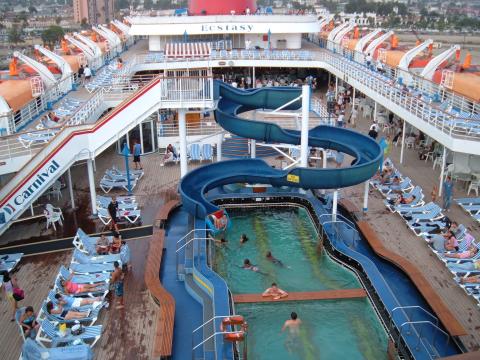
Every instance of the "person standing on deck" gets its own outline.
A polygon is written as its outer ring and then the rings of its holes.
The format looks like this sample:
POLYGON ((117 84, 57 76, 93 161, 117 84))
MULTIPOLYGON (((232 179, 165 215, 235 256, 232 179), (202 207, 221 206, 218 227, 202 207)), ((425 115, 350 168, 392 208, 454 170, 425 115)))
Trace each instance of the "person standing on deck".
POLYGON ((444 210, 449 211, 453 194, 453 189, 454 185, 452 180, 450 176, 447 176, 443 184, 443 206, 444 210))
POLYGON ((140 143, 135 140, 134 142, 133 149, 133 161, 135 166, 135 170, 143 170, 140 159, 142 149, 140 143))
POLYGON ((83 84, 83 81, 84 69, 83 65, 80 65, 80 67, 78 71, 78 82, 81 84, 83 84))
POLYGON ((112 196, 112 199, 107 209, 110 217, 111 219, 111 230, 113 231, 117 231, 118 233, 117 217, 118 207, 118 203, 115 196, 112 196))
POLYGON ((91 69, 89 68, 88 64, 87 64, 84 69, 84 73, 83 71, 85 82, 84 82, 85 84, 89 83, 90 79, 91 79, 92 75, 91 69))
POLYGON ((119 303, 120 304, 116 306, 116 309, 120 309, 124 307, 123 295, 124 291, 124 274, 120 265, 118 261, 114 261, 114 266, 115 270, 113 272, 111 276, 111 282, 115 294, 115 298, 117 298, 119 303))

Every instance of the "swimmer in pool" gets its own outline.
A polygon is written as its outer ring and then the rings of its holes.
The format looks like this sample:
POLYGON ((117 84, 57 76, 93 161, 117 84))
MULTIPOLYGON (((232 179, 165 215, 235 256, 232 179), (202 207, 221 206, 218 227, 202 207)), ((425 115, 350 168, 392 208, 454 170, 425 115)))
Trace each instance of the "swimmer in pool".
POLYGON ((227 246, 228 242, 225 238, 222 237, 221 239, 216 239, 214 240, 216 245, 222 247, 227 246))
POLYGON ((274 301, 275 300, 278 300, 282 298, 284 298, 288 296, 288 293, 285 291, 279 288, 278 288, 276 283, 272 283, 270 288, 267 289, 263 292, 262 297, 272 297, 274 301))
POLYGON ((276 258, 272 255, 271 251, 268 251, 266 254, 266 259, 272 262, 272 263, 280 266, 283 267, 284 265, 280 260, 276 258))
POLYGON ((249 259, 245 259, 242 268, 248 270, 254 271, 255 272, 259 272, 259 268, 256 266, 252 265, 249 259))
POLYGON ((297 312, 292 312, 290 318, 291 319, 286 320, 281 330, 283 332, 288 329, 289 330, 287 340, 286 338, 285 345, 290 354, 295 351, 295 347, 298 342, 299 337, 300 333, 300 328, 302 321, 298 317, 297 312))
POLYGON ((240 245, 242 245, 248 241, 248 236, 247 238, 246 234, 242 234, 240 238, 240 245))

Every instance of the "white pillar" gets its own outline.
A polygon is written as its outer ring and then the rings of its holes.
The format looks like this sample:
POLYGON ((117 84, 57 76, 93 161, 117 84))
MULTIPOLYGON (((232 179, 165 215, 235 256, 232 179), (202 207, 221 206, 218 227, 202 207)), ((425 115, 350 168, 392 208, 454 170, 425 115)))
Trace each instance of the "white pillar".
POLYGON ((67 171, 68 183, 70 196, 71 204, 72 209, 75 209, 75 203, 74 201, 73 186, 72 184, 71 171, 69 167, 67 171))
POLYGON ((440 177, 440 182, 439 187, 438 194, 439 198, 442 194, 443 188, 443 183, 445 174, 444 173, 446 167, 446 163, 447 149, 445 145, 443 148, 443 155, 441 168, 440 177))
POLYGON ((252 67, 252 87, 255 88, 256 88, 256 80, 255 67, 252 67))
POLYGON ((400 164, 403 164, 404 152, 405 137, 406 127, 406 122, 404 119, 403 124, 402 136, 401 147, 400 160, 400 164))
MULTIPOLYGON (((323 168, 327 168, 327 153, 325 149, 321 149, 322 155, 322 166, 323 168)), ((322 189, 321 194, 324 195, 325 193, 325 189, 322 189)))
POLYGON ((31 216, 33 217, 35 214, 34 215, 33 201, 30 205, 31 216))
POLYGON ((301 160, 300 167, 308 167, 308 143, 309 121, 309 111, 310 89, 310 85, 302 85, 302 114, 301 137, 301 160))
POLYGON ((255 159, 256 157, 256 141, 255 139, 251 139, 250 142, 250 154, 252 159, 255 159))
POLYGON ((352 102, 352 110, 355 106, 356 92, 356 91, 355 87, 354 89, 353 87, 352 102))
POLYGON ((224 134, 223 133, 219 133, 221 134, 218 134, 217 143, 217 162, 223 161, 222 160, 222 148, 223 138, 224 134))
POLYGON ((94 179, 93 159, 88 159, 87 162, 88 177, 89 183, 90 195, 91 199, 92 215, 96 215, 97 214, 96 203, 96 193, 94 179))
POLYGON ((375 100, 374 104, 374 108, 373 121, 376 122, 377 120, 377 103, 375 100))
POLYGON ((369 180, 365 181, 364 193, 363 208, 363 212, 366 213, 368 209, 368 204, 369 186, 369 180))
POLYGON ((182 179, 188 172, 187 159, 187 146, 186 123, 186 113, 184 109, 178 109, 178 124, 179 128, 180 148, 180 165, 181 175, 182 179))
POLYGON ((333 194, 332 209, 332 221, 336 221, 337 210, 338 202, 338 190, 335 190, 333 194))
POLYGON ((335 97, 337 97, 338 93, 338 77, 335 77, 335 97))

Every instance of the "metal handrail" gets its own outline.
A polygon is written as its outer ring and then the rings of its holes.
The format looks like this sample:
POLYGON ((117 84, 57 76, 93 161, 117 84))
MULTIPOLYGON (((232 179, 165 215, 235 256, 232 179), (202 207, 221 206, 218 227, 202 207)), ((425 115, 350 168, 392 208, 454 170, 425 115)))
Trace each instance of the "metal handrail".
POLYGON ((177 241, 177 244, 183 240, 193 232, 198 231, 206 231, 210 230, 206 228, 202 229, 195 229, 195 228, 191 230, 181 238, 177 241))
POLYGON ((211 239, 207 237, 205 238, 199 237, 195 237, 191 239, 176 250, 176 254, 177 253, 184 248, 189 244, 194 241, 197 240, 207 240, 211 239))
POLYGON ((216 332, 211 335, 207 338, 203 340, 203 341, 192 348, 192 351, 196 350, 199 347, 205 343, 209 340, 217 336, 217 335, 226 334, 242 334, 245 332, 242 330, 238 331, 232 331, 216 332))
MULTIPOLYGON (((423 307, 416 305, 413 306, 402 306, 396 307, 391 311, 392 317, 391 321, 393 321, 393 316, 394 312, 398 310, 413 309, 413 308, 422 310, 422 311, 433 319, 438 327, 439 323, 439 319, 435 316, 423 308, 423 307)), ((408 316, 407 316, 407 318, 411 318, 408 316)), ((405 313, 404 311, 405 315, 407 315, 406 313, 405 313)))
MULTIPOLYGON (((432 345, 435 349, 436 337, 436 332, 439 331, 446 337, 446 341, 445 346, 447 345, 450 340, 450 335, 434 324, 430 321, 409 321, 402 323, 400 326, 399 336, 401 336, 405 325, 410 325, 425 324, 430 325, 435 328, 434 340, 432 344, 432 345)), ((429 355, 429 356, 432 360, 433 358, 430 352, 425 344, 423 340, 422 335, 423 330, 421 330, 419 334, 417 330, 414 326, 413 327, 413 328, 418 337, 419 341, 416 346, 421 343, 423 347, 429 355)), ((408 344, 407 345, 409 348, 408 344)))

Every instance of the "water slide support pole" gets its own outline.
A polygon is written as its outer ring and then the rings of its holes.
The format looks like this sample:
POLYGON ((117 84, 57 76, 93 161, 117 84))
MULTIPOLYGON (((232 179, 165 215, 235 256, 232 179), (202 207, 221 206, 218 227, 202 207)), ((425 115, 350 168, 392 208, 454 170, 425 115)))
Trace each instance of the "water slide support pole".
POLYGON ((89 186, 91 202, 92 211, 92 215, 96 215, 97 214, 96 201, 96 194, 94 178, 93 159, 88 159, 87 162, 88 178, 89 182, 89 186))
POLYGON ((365 181, 364 193, 363 208, 363 212, 366 213, 368 209, 368 204, 369 186, 369 180, 365 181))
POLYGON ((219 133, 218 135, 217 142, 217 162, 223 161, 222 160, 222 148, 223 138, 224 134, 223 133, 219 133))
POLYGON ((255 67, 252 67, 252 88, 256 88, 256 80, 255 67))
POLYGON ((405 137, 406 127, 406 122, 404 119, 403 123, 402 138, 401 146, 400 159, 400 164, 403 164, 404 152, 405 137))
POLYGON ((186 114, 185 109, 178 109, 178 124, 179 128, 180 146, 180 161, 181 179, 186 175, 188 171, 187 160, 187 155, 186 120, 186 114))
POLYGON ((72 169, 68 168, 67 172, 69 191, 71 203, 71 208, 74 209, 75 209, 75 204, 74 197, 72 180, 71 175, 71 170, 72 169))
POLYGON ((336 221, 337 219, 337 215, 338 197, 338 190, 335 190, 333 193, 332 210, 332 221, 336 221))
POLYGON ((335 98, 337 98, 338 94, 338 77, 335 77, 335 98))
POLYGON ((302 114, 301 137, 301 160, 300 167, 308 167, 308 141, 309 119, 309 109, 310 89, 310 85, 302 85, 302 114))
POLYGON ((376 123, 377 121, 377 103, 375 100, 374 104, 374 108, 373 121, 374 122, 376 123))
POLYGON ((443 154, 441 171, 440 176, 440 182, 439 187, 438 194, 439 198, 442 194, 443 190, 443 182, 445 175, 444 173, 446 165, 446 161, 447 149, 445 145, 443 148, 443 154))
POLYGON ((255 139, 251 139, 250 142, 250 154, 252 159, 255 159, 256 157, 256 141, 255 139))
POLYGON ((353 87, 352 102, 352 110, 355 106, 356 92, 356 89, 353 87))

